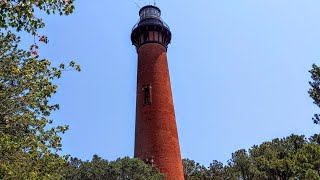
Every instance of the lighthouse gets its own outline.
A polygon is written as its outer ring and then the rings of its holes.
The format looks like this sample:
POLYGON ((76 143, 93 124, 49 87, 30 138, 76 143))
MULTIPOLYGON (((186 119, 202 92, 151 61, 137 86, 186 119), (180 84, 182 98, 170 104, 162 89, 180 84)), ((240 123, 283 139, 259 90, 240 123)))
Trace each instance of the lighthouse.
POLYGON ((155 6, 149 5, 141 8, 139 12, 140 19, 137 24, 133 27, 131 35, 131 40, 137 51, 138 57, 137 83, 136 98, 136 112, 135 135, 134 156, 141 159, 147 163, 156 166, 161 172, 165 174, 167 180, 183 180, 184 178, 177 128, 173 100, 168 67, 167 52, 168 44, 170 44, 172 35, 169 27, 161 18, 161 10, 155 6))

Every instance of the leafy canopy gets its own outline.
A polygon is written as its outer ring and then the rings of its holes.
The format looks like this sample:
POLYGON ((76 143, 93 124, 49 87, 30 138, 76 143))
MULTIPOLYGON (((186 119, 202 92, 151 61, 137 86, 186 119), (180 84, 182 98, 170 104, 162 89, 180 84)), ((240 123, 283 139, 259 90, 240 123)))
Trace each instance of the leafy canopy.
POLYGON ((71 158, 69 164, 65 170, 64 175, 64 179, 69 180, 80 180, 84 179, 93 180, 106 180, 104 179, 113 180, 147 180, 164 180, 164 175, 159 172, 159 170, 154 167, 148 165, 139 159, 132 159, 127 157, 118 159, 114 161, 109 162, 96 155, 94 155, 91 161, 86 161, 84 162, 76 158, 71 158))
POLYGON ((316 134, 307 139, 303 136, 293 135, 281 139, 277 138, 267 142, 251 147, 248 151, 244 149, 239 150, 233 153, 231 158, 225 166, 221 162, 213 161, 208 168, 206 168, 198 163, 188 159, 183 159, 184 172, 186 180, 209 180, 213 179, 222 180, 228 179, 233 180, 237 180, 241 179, 246 180, 268 180, 272 179, 285 180, 303 179, 314 180, 318 180, 320 177, 320 135, 316 134))
MULTIPOLYGON (((314 64, 313 63, 312 68, 309 72, 311 73, 311 77, 313 81, 309 82, 309 83, 311 87, 308 92, 310 96, 313 100, 315 105, 318 105, 316 106, 320 107, 320 67, 314 64)), ((313 122, 316 124, 320 124, 320 114, 315 114, 313 118, 313 122)))
MULTIPOLYGON (((35 44, 30 45, 30 49, 27 50, 18 48, 21 38, 14 32, 21 31, 28 32, 30 35, 37 36, 37 31, 46 25, 41 18, 35 15, 35 11, 44 11, 49 15, 57 12, 61 15, 68 15, 74 11, 73 0, 32 0, 28 1, 22 0, 0 0, 0 7, 0 101, 0 179, 58 179, 62 177, 61 172, 66 163, 67 156, 61 157, 57 153, 62 148, 60 134, 65 132, 69 128, 66 126, 53 127, 53 120, 49 118, 52 111, 59 109, 59 104, 50 104, 50 98, 56 93, 58 86, 53 83, 53 80, 60 78, 63 71, 69 69, 76 69, 80 71, 80 67, 72 61, 67 68, 63 63, 58 67, 51 66, 51 61, 47 59, 39 59, 39 57, 34 51, 35 44)), ((46 43, 48 42, 44 36, 39 40, 46 43)))

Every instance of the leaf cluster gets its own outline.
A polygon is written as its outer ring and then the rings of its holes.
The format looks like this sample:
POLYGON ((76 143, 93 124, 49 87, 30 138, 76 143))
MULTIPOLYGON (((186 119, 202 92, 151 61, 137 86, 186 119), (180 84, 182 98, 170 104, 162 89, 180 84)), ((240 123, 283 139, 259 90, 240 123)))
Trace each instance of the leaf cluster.
MULTIPOLYGON (((313 64, 312 67, 313 68, 309 71, 311 75, 312 81, 309 82, 309 83, 311 87, 308 92, 310 96, 313 100, 313 103, 320 107, 320 67, 315 64, 313 64)), ((320 114, 314 114, 314 117, 312 119, 315 124, 320 124, 320 114)))
POLYGON ((246 180, 287 180, 302 179, 315 180, 320 179, 320 135, 316 134, 307 139, 303 136, 293 135, 281 139, 277 138, 271 141, 256 145, 249 149, 248 151, 244 149, 239 150, 233 153, 231 158, 225 166, 221 162, 213 161, 208 168, 206 168, 198 163, 196 163, 192 160, 186 159, 183 160, 185 179, 188 180, 210 180, 215 179, 220 180, 224 179, 237 180, 241 179, 246 180))
MULTIPOLYGON (((59 104, 49 104, 50 97, 56 93, 58 86, 52 83, 53 80, 61 77, 61 73, 66 68, 60 68, 52 67, 50 61, 46 59, 38 59, 29 52, 18 48, 20 38, 9 31, 6 33, 0 33, 0 71, 0 165, 0 177, 5 178, 9 177, 14 179, 20 177, 29 178, 38 177, 45 177, 49 174, 54 174, 54 170, 58 170, 65 161, 65 157, 61 157, 56 154, 62 148, 60 134, 65 132, 69 126, 59 126, 55 127, 52 125, 53 120, 49 118, 51 112, 59 109, 59 104)), ((78 66, 73 63, 71 66, 78 66)))
POLYGON ((131 158, 127 157, 118 159, 114 161, 105 160, 98 156, 94 155, 91 161, 82 161, 77 158, 73 158, 69 161, 68 165, 65 169, 63 179, 70 180, 121 180, 164 180, 164 175, 159 172, 159 170, 154 167, 148 165, 139 159, 131 158))
POLYGON ((73 13, 74 9, 73 0, 26 0, 28 1, 22 0, 0 0, 0 28, 6 30, 10 27, 17 31, 25 31, 31 33, 35 35, 37 30, 44 27, 45 25, 42 18, 36 16, 36 11, 42 11, 49 15, 57 13, 61 15, 68 15, 73 13))
MULTIPOLYGON (((61 156, 56 153, 62 149, 61 139, 60 135, 68 129, 68 126, 54 126, 50 114, 54 111, 59 109, 59 105, 50 103, 51 96, 56 93, 58 86, 52 82, 60 78, 63 71, 72 69, 76 69, 80 71, 80 67, 72 61, 67 68, 63 63, 59 68, 51 66, 51 61, 47 59, 39 59, 39 56, 32 53, 33 45, 30 46, 30 50, 19 49, 20 38, 14 32, 23 31, 36 35, 37 30, 46 26, 41 18, 36 16, 40 11, 44 11, 49 15, 57 12, 61 15, 68 15, 74 11, 73 0, 1 0, 0 3, 0 179, 62 179, 61 172, 63 167, 67 165, 67 160, 68 156, 61 156)), ((41 41, 47 43, 48 39, 43 35, 41 41)))

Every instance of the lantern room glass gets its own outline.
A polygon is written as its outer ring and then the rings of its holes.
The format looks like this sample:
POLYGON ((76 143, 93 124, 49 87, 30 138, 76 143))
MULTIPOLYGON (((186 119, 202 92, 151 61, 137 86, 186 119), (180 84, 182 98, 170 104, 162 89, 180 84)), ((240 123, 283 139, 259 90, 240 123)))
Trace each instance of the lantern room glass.
POLYGON ((144 9, 140 12, 140 20, 146 19, 149 18, 155 18, 159 19, 160 17, 160 11, 157 9, 153 7, 148 7, 144 9))

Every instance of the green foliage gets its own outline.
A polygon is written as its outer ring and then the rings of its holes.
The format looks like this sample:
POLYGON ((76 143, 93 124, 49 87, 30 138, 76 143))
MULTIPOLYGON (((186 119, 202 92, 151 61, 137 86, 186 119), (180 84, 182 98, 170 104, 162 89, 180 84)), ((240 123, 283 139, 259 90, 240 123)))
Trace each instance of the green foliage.
MULTIPOLYGON (((309 83, 311 87, 308 92, 311 98, 313 99, 315 105, 316 104, 319 108, 320 106, 320 67, 314 64, 313 63, 312 68, 309 72, 311 73, 311 77, 313 81, 309 82, 309 83)), ((313 122, 316 124, 320 124, 320 114, 315 114, 313 118, 313 122)))
MULTIPOLYGON (((58 86, 53 84, 53 80, 60 78, 63 71, 69 68, 80 70, 78 66, 73 63, 66 69, 63 64, 58 68, 51 66, 50 60, 46 59, 40 59, 36 54, 31 52, 35 45, 31 45, 30 50, 19 49, 20 38, 10 30, 19 31, 24 31, 36 35, 37 30, 45 25, 41 18, 34 15, 36 10, 45 11, 49 14, 57 12, 62 15, 67 15, 73 12, 73 1, 49 0, 32 0, 28 1, 20 0, 1 0, 0 6, 0 101, 0 179, 62 179, 61 172, 63 168, 67 163, 67 156, 61 157, 57 153, 61 148, 61 139, 60 134, 65 132, 69 126, 53 126, 53 120, 49 118, 51 112, 59 109, 59 105, 50 103, 49 101, 52 95, 56 93, 58 86)), ((43 35, 41 41, 46 43, 49 41, 43 35)))
POLYGON ((224 168, 223 163, 222 163, 218 161, 214 160, 210 165, 207 170, 207 178, 210 179, 220 180, 227 179, 227 177, 228 177, 226 172, 227 170, 228 169, 224 168))
POLYGON ((50 173, 54 176, 58 175, 59 168, 65 163, 65 157, 60 157, 55 153, 61 149, 61 137, 58 135, 65 132, 69 127, 63 126, 52 127, 53 120, 48 119, 51 113, 59 108, 59 104, 50 104, 49 100, 56 91, 58 87, 52 83, 53 79, 60 78, 63 69, 50 66, 50 61, 46 59, 39 60, 35 57, 31 56, 31 53, 24 50, 18 49, 19 38, 10 32, 6 34, 0 33, 0 40, 1 47, 0 52, 0 112, 0 168, 1 176, 8 179, 22 177, 29 179, 41 177, 47 177, 50 173))
POLYGON ((185 180, 198 180, 205 179, 207 174, 206 169, 204 166, 199 164, 192 160, 188 159, 184 159, 182 160, 183 164, 183 168, 185 180))
POLYGON ((252 160, 249 155, 245 149, 240 149, 242 150, 239 150, 234 153, 232 153, 232 157, 229 161, 228 164, 231 170, 232 168, 233 172, 237 172, 237 175, 242 177, 242 179, 246 180, 253 179, 253 178, 255 175, 255 166, 253 166, 253 164, 252 160))
POLYGON ((262 145, 252 147, 250 150, 251 157, 255 165, 258 170, 257 172, 264 175, 266 180, 268 178, 282 179, 286 179, 293 178, 295 175, 297 166, 297 162, 295 159, 295 155, 297 154, 298 150, 302 148, 306 143, 304 136, 291 135, 289 137, 281 139, 275 139, 270 142, 266 142, 261 144, 262 145))
POLYGON ((74 10, 73 0, 30 0, 26 1, 22 0, 0 0, 0 28, 6 30, 10 27, 18 31, 24 30, 24 31, 35 34, 38 29, 42 28, 46 25, 41 18, 35 16, 35 11, 45 11, 48 15, 58 13, 61 15, 67 15, 71 14, 74 10))
POLYGON ((110 162, 101 158, 100 156, 94 155, 91 161, 87 161, 83 162, 76 158, 71 158, 68 166, 65 170, 64 175, 64 179, 69 180, 106 180, 104 179, 113 180, 147 180, 160 180, 164 179, 164 175, 162 174, 154 167, 149 166, 139 159, 132 159, 127 157, 118 159, 110 162))
POLYGON ((308 179, 319 179, 320 175, 320 147, 319 140, 320 135, 316 134, 308 139, 303 136, 293 135, 281 139, 277 138, 271 141, 262 143, 262 144, 254 146, 247 151, 244 149, 239 150, 234 153, 226 166, 217 161, 213 161, 208 168, 205 168, 200 164, 188 159, 183 160, 185 179, 194 180, 208 180, 215 179, 220 180, 224 179, 235 180, 271 180, 275 179, 280 180, 308 179))

